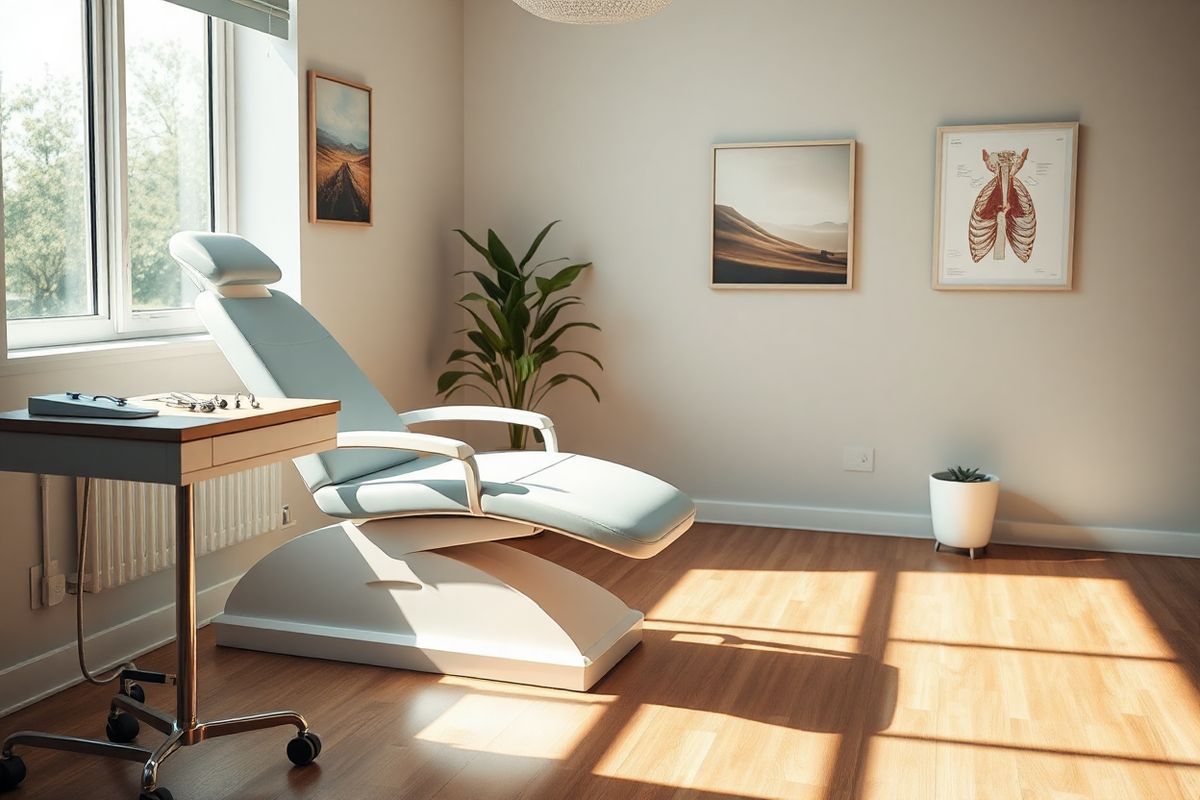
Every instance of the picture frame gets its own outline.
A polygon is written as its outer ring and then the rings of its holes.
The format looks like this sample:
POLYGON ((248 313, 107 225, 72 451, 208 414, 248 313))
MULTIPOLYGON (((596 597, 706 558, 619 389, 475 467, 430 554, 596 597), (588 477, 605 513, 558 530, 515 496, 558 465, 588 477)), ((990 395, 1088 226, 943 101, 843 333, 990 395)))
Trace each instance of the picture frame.
POLYGON ((955 126, 937 127, 932 285, 935 290, 1072 290, 1074 274, 1073 261, 1079 122, 955 126))
POLYGON ((307 73, 308 99, 308 156, 309 222, 369 226, 373 225, 372 180, 373 132, 372 90, 369 86, 309 69, 307 73))
POLYGON ((854 286, 855 195, 856 140, 850 139, 715 144, 712 149, 710 236, 710 286, 715 289, 790 289, 851 290, 854 286))

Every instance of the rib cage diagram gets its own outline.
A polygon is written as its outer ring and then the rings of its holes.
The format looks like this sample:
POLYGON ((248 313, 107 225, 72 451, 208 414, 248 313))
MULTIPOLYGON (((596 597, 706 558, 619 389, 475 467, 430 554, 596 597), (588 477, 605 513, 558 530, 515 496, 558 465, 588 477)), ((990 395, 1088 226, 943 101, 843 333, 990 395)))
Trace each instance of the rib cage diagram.
POLYGON ((1029 262, 1036 236, 1036 213, 1031 195, 1025 185, 1016 175, 1024 164, 1029 152, 1027 147, 1018 155, 1013 149, 990 153, 986 149, 982 150, 982 158, 989 171, 996 174, 983 188, 975 200, 969 224, 969 242, 973 262, 980 262, 990 249, 995 260, 1003 260, 1005 256, 1005 241, 1009 243, 1017 257, 1023 262, 1029 262))

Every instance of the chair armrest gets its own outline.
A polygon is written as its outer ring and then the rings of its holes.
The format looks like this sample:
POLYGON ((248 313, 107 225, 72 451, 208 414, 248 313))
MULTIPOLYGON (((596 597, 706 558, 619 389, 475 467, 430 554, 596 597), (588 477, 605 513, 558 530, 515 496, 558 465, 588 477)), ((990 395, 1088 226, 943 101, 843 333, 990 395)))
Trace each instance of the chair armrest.
POLYGON ((547 415, 532 411, 496 406, 444 406, 403 412, 399 416, 402 423, 409 425, 438 421, 483 421, 522 425, 541 431, 547 452, 558 452, 558 444, 553 422, 547 415))
POLYGON ((474 456, 475 452, 467 443, 452 438, 404 431, 350 431, 338 433, 336 439, 338 448, 368 448, 409 450, 422 453, 440 455, 459 460, 465 460, 474 456))
POLYGON ((395 449, 442 456, 460 461, 464 467, 468 506, 473 515, 479 516, 483 514, 480 502, 481 489, 477 463, 474 457, 475 451, 466 443, 452 438, 404 431, 350 431, 337 433, 336 442, 338 448, 362 448, 395 449))

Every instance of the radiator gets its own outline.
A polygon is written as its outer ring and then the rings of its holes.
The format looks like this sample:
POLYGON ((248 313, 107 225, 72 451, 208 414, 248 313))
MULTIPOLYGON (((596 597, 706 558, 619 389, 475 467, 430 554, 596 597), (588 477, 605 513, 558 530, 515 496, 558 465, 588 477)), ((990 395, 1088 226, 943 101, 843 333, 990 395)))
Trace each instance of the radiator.
MULTIPOLYGON (((84 589, 94 592, 119 586, 175 565, 174 487, 160 484, 92 479, 87 568, 84 589)), ((197 554, 201 556, 280 528, 282 513, 281 464, 271 464, 196 484, 194 504, 195 531, 197 554)), ((82 506, 83 483, 79 481, 79 502, 82 506)))

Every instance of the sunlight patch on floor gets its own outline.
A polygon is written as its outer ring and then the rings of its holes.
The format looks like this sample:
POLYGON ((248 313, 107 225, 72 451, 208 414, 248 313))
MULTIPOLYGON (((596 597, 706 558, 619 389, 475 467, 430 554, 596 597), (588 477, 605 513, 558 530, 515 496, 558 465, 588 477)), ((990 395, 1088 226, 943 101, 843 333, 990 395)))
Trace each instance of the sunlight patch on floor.
POLYGON ((875 573, 871 571, 817 571, 690 569, 646 613, 647 618, 697 623, 718 627, 725 623, 738 627, 808 631, 818 635, 857 637, 874 587, 875 573), (771 603, 760 602, 762 597, 771 597, 771 603))
POLYGON ((873 737, 864 780, 863 798, 889 797, 986 798, 1074 798, 1111 800, 1194 800, 1200 781, 1200 766, 1181 766, 1177 763, 1130 759, 1113 754, 1016 747, 1000 742, 963 742, 927 737, 911 737, 886 733, 873 737), (891 782, 902 771, 909 786, 936 786, 936 793, 908 795, 894 792, 891 782))
POLYGON ((461 698, 416 735, 417 740, 449 745, 456 748, 507 756, 561 760, 569 756, 607 710, 607 702, 572 702, 557 698, 552 700, 494 694, 469 694, 461 698))
POLYGON ((1011 646, 1034 649, 1171 659, 1177 657, 1125 581, 1119 579, 974 573, 901 572, 898 576, 890 638, 971 644, 1011 646))
POLYGON ((840 734, 805 731, 788 727, 783 719, 771 722, 752 720, 726 714, 660 705, 647 704, 640 706, 592 770, 595 775, 742 797, 769 798, 823 798, 840 740, 840 734))
POLYGON ((662 631, 671 634, 671 641, 695 644, 702 644, 768 652, 790 652, 811 653, 850 658, 857 652, 858 638, 854 637, 783 630, 776 630, 660 620, 647 619, 644 623, 645 631, 662 631))
POLYGON ((915 572, 900 573, 883 661, 898 670, 895 713, 888 728, 870 739, 864 773, 864 797, 889 796, 896 775, 905 781, 911 796, 925 796, 927 787, 936 786, 936 797, 1012 796, 1017 797, 1194 797, 1200 778, 1200 702, 1190 677, 1124 580, 1096 578, 915 572))
MULTIPOLYGON (((937 743, 896 738, 885 738, 877 736, 870 739, 861 788, 861 800, 884 800, 897 800, 911 798, 932 799, 952 796, 936 792, 937 743)), ((1002 794, 971 793, 953 796, 964 798, 1008 797, 1002 794)))

